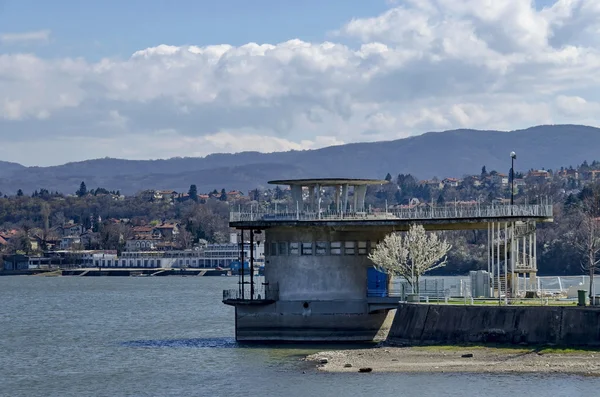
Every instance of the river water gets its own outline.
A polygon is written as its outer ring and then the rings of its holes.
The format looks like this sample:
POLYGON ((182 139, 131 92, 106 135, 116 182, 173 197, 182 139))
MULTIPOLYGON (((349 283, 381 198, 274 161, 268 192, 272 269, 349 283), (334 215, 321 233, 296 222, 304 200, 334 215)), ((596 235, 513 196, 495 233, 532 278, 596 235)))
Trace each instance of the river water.
POLYGON ((233 309, 220 303, 222 289, 235 288, 237 277, 60 277, 12 276, 0 278, 0 396, 333 396, 507 396, 594 396, 600 392, 600 379, 565 375, 398 374, 333 374, 321 373, 299 358, 316 351, 340 346, 240 346, 234 342, 233 309))

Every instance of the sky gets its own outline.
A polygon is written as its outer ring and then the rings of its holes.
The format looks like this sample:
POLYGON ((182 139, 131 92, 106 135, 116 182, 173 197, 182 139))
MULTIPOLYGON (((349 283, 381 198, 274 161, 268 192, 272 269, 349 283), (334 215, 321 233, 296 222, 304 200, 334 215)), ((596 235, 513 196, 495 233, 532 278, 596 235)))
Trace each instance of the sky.
POLYGON ((101 157, 144 159, 198 156, 219 152, 304 150, 345 143, 399 139, 434 131, 462 128, 513 130, 540 124, 574 123, 600 126, 600 0, 252 0, 127 0, 0 0, 0 160, 44 166, 101 157))

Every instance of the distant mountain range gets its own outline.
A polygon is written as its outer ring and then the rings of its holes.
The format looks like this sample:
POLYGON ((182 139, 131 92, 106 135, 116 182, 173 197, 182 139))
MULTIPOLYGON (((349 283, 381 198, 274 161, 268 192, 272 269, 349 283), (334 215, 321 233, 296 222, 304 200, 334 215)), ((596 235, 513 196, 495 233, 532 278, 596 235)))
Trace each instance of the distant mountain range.
POLYGON ((245 152, 234 154, 214 154, 201 158, 174 158, 166 160, 126 160, 109 158, 83 161, 48 167, 26 167, 19 164, 0 161, 0 193, 13 194, 20 188, 27 194, 41 188, 73 194, 84 180, 88 188, 101 187, 130 194, 146 189, 172 189, 186 193, 191 184, 196 184, 200 193, 222 188, 246 190, 268 186, 266 182, 272 179, 328 177, 384 178, 388 172, 395 176, 400 173, 410 173, 421 179, 453 177, 479 173, 483 164, 490 170, 508 173, 510 166, 510 151, 518 153, 514 169, 521 171, 544 168, 551 169, 580 164, 585 160, 600 160, 600 129, 581 125, 544 125, 510 132, 502 131, 456 130, 430 133, 399 140, 368 143, 355 143, 312 150, 269 153, 245 152))

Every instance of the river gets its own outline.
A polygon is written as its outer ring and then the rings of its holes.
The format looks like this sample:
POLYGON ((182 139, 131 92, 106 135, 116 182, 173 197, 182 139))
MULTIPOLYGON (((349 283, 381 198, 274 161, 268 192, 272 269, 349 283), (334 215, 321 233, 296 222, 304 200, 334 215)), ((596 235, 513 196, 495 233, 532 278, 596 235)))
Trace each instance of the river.
POLYGON ((233 309, 220 302, 222 289, 235 288, 237 277, 70 277, 10 276, 0 278, 0 396, 271 396, 455 396, 594 396, 600 389, 600 379, 565 375, 386 374, 329 374, 316 371, 313 366, 300 360, 304 355, 328 348, 323 346, 241 346, 235 343, 233 309))

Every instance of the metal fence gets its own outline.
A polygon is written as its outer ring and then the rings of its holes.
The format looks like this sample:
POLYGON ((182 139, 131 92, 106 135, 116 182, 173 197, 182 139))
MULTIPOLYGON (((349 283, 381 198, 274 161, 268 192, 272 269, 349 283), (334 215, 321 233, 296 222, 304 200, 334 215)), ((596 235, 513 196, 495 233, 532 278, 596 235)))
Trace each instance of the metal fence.
POLYGON ((227 300, 260 301, 277 301, 279 298, 279 289, 278 284, 269 284, 271 285, 257 284, 252 289, 250 285, 244 284, 244 286, 236 289, 231 289, 223 290, 223 301, 227 300))
POLYGON ((329 220, 416 220, 439 219, 463 219, 486 218, 529 217, 549 218, 553 216, 553 205, 536 205, 514 205, 486 206, 476 205, 460 207, 419 207, 411 209, 395 209, 391 210, 371 209, 364 212, 346 211, 291 211, 274 208, 261 208, 245 210, 230 211, 230 222, 253 221, 291 221, 298 220, 302 221, 329 220))
MULTIPOLYGON (((529 278, 526 285, 524 278, 518 278, 518 291, 534 291, 538 297, 564 299, 576 299, 577 289, 583 289, 587 291, 589 288, 589 276, 581 275, 577 276, 537 276, 534 283, 529 278)), ((436 290, 430 285, 437 280, 444 290, 444 296, 451 297, 471 298, 471 279, 467 276, 434 277, 427 276, 421 282, 421 286, 424 290, 436 290), (429 287, 425 287, 425 281, 429 287)), ((401 290, 400 284, 403 284, 407 291, 411 291, 410 286, 403 280, 394 280, 391 290, 401 290)), ((594 291, 596 294, 600 293, 600 279, 595 279, 594 286, 594 291)))

